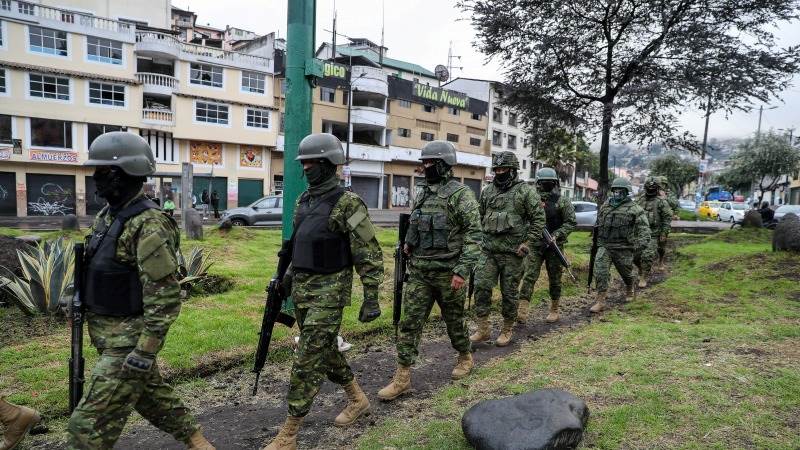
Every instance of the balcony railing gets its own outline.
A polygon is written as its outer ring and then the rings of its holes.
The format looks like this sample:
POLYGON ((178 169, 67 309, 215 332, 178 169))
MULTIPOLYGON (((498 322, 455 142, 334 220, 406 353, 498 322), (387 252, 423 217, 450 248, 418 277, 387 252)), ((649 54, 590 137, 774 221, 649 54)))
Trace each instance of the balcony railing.
POLYGON ((159 86, 172 89, 174 90, 178 87, 179 83, 178 79, 174 77, 167 75, 152 73, 143 73, 139 72, 141 73, 136 73, 136 77, 139 82, 146 85, 150 85, 159 86))
POLYGON ((152 123, 168 125, 174 125, 174 112, 170 110, 153 109, 147 108, 142 109, 142 120, 152 123))
POLYGON ((34 17, 49 20, 58 21, 69 24, 74 24, 94 29, 118 33, 132 33, 134 28, 133 24, 118 21, 64 9, 56 8, 39 4, 16 0, 0 0, 0 13, 8 12, 13 15, 25 17, 34 17))
POLYGON ((256 66, 266 68, 270 67, 270 59, 263 57, 232 51, 182 42, 170 35, 162 33, 146 31, 136 31, 136 43, 158 43, 172 47, 184 54, 199 57, 217 59, 223 62, 235 65, 241 65, 256 66))

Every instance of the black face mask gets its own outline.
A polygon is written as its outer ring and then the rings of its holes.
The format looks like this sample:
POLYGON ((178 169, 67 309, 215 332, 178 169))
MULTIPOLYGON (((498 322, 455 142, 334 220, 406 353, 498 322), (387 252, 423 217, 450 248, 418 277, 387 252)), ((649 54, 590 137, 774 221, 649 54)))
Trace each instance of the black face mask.
POLYGON ((336 173, 336 166, 325 160, 323 160, 315 164, 313 164, 308 169, 304 169, 305 176, 310 186, 318 185, 326 181, 336 173))
POLYGON ((650 197, 654 197, 658 195, 658 189, 657 187, 653 187, 651 188, 647 188, 646 191, 646 196, 650 197))
POLYGON ((508 187, 514 179, 516 174, 513 169, 503 173, 496 173, 494 176, 493 182, 498 188, 504 189, 508 187))
POLYGON ((543 181, 538 183, 537 183, 539 190, 542 192, 548 193, 552 191, 555 187, 555 183, 551 181, 543 181))
POLYGON ((433 164, 429 166, 424 168, 426 182, 429 184, 435 184, 440 182, 446 175, 449 168, 444 162, 440 160, 436 160, 433 164))
POLYGON ((127 174, 119 168, 115 167, 107 169, 98 168, 93 175, 96 187, 96 195, 105 199, 111 206, 118 206, 126 201, 141 190, 144 181, 142 177, 133 177, 127 174))

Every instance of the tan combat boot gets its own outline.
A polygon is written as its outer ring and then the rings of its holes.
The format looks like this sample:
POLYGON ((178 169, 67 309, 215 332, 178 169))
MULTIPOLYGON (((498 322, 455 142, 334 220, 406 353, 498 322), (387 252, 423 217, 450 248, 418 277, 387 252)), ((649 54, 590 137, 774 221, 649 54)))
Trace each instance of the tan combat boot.
POLYGON ((477 317, 476 322, 478 326, 476 332, 469 337, 470 341, 474 343, 484 342, 490 339, 491 331, 488 316, 486 317, 477 317))
POLYGON ((500 334, 497 339, 495 343, 496 346, 501 347, 507 346, 511 342, 514 323, 514 320, 504 320, 503 326, 500 334))
POLYGON ((393 400, 409 390, 411 386, 410 380, 411 374, 411 370, 410 366, 398 365, 394 376, 390 384, 380 390, 377 395, 381 400, 388 401, 393 400))
POLYGON ((297 450, 297 436, 303 417, 288 416, 284 424, 274 439, 265 447, 261 450, 297 450))
POLYGON ((14 405, 6 401, 4 397, 0 397, 0 420, 6 427, 2 442, 0 445, 0 450, 9 450, 16 447, 30 430, 35 425, 40 422, 41 418, 38 412, 30 408, 14 405))
POLYGON ((517 323, 523 324, 527 322, 529 312, 530 302, 527 300, 521 300, 518 305, 517 318, 517 323))
POLYGON ((634 300, 636 299, 636 295, 634 283, 629 284, 631 285, 626 285, 625 299, 628 301, 634 300))
POLYGON ((641 273, 639 276, 639 280, 638 285, 639 288, 646 288, 648 284, 648 282, 649 274, 645 273, 641 273))
POLYGON ((348 426, 352 424, 363 414, 367 413, 370 407, 369 400, 355 380, 344 386, 348 401, 348 403, 344 410, 335 418, 335 425, 341 427, 348 426))
POLYGON ((605 308, 605 303, 607 292, 598 292, 596 298, 596 303, 590 308, 590 312, 595 313, 602 312, 605 308))
POLYGON ((455 366, 452 371, 451 378, 453 380, 458 380, 465 377, 470 373, 474 366, 474 362, 473 357, 471 352, 467 352, 465 353, 460 353, 458 357, 457 362, 455 366))
POLYGON ((206 439, 202 433, 201 429, 197 429, 186 442, 188 450, 215 450, 215 447, 206 439))
POLYGON ((559 299, 551 299, 549 313, 546 318, 546 322, 551 323, 558 322, 560 318, 559 311, 559 299))

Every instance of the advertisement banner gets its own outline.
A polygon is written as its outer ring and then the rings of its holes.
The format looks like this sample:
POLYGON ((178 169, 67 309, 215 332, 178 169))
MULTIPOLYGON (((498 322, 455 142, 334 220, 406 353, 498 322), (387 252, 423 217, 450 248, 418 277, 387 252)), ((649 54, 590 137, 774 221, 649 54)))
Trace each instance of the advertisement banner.
POLYGON ((440 106, 448 106, 461 109, 467 109, 469 105, 469 98, 466 94, 448 90, 419 83, 414 83, 412 95, 417 98, 438 104, 440 106))
POLYGON ((223 162, 222 155, 222 144, 209 142, 195 141, 190 141, 190 162, 196 164, 222 166, 223 162))
POLYGON ((263 168, 263 148, 259 146, 240 145, 240 167, 251 168, 263 168))
POLYGON ((31 150, 30 153, 30 160, 33 161, 49 162, 70 163, 78 163, 78 156, 77 152, 53 151, 31 150))

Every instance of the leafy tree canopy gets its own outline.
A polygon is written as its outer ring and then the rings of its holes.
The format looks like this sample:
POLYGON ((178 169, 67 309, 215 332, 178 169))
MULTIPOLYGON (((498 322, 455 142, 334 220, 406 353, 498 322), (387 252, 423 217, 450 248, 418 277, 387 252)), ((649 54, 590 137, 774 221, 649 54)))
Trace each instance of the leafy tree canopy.
POLYGON ((699 174, 699 170, 696 164, 690 161, 686 161, 674 154, 668 154, 652 161, 650 165, 651 174, 657 176, 665 176, 671 185, 672 191, 679 194, 683 189, 687 185, 698 178, 699 174))
POLYGON ((754 183, 761 192, 761 200, 765 192, 773 191, 777 188, 782 176, 793 173, 800 168, 800 150, 789 144, 787 137, 771 130, 767 133, 746 140, 739 146, 732 159, 733 163, 731 167, 719 175, 718 182, 732 188, 740 188, 754 183))

